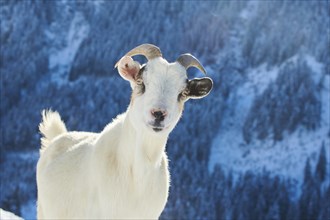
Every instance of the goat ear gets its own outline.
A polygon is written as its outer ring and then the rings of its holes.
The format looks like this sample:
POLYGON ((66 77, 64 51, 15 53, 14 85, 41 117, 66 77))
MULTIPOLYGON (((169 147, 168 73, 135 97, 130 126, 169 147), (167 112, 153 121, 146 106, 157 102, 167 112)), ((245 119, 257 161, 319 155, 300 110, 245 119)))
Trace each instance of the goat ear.
POLYGON ((135 82, 137 78, 137 76, 141 68, 141 66, 139 62, 133 60, 130 56, 124 56, 119 60, 115 66, 116 67, 118 68, 118 71, 122 78, 123 78, 126 80, 133 82, 135 82))
POLYGON ((204 97, 207 96, 210 92, 213 86, 213 82, 211 78, 205 77, 203 78, 197 78, 189 81, 187 86, 189 93, 188 92, 188 97, 194 99, 199 99, 204 97))

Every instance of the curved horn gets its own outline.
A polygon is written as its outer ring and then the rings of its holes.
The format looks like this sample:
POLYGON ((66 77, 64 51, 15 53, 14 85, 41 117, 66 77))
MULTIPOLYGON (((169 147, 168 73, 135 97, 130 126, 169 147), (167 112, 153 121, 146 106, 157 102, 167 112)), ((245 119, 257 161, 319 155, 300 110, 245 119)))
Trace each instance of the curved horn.
POLYGON ((198 69, 206 75, 206 72, 204 68, 198 60, 198 59, 191 55, 192 54, 187 53, 180 55, 180 56, 176 61, 182 65, 186 69, 188 69, 190 67, 196 67, 198 69))
MULTIPOLYGON (((134 48, 125 54, 124 56, 129 56, 142 55, 144 56, 149 60, 153 59, 157 57, 162 57, 162 54, 160 50, 157 46, 150 44, 143 44, 134 48)), ((116 68, 117 66, 119 61, 118 61, 115 66, 116 68)))

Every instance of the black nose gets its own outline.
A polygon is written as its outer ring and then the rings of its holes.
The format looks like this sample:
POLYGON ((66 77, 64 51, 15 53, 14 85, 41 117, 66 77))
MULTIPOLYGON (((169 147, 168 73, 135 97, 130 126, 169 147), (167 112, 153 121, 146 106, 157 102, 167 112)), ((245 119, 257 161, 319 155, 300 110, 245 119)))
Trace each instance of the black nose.
POLYGON ((157 111, 153 110, 152 109, 151 114, 154 116, 155 120, 159 121, 163 121, 165 119, 166 113, 165 111, 155 110, 157 111))

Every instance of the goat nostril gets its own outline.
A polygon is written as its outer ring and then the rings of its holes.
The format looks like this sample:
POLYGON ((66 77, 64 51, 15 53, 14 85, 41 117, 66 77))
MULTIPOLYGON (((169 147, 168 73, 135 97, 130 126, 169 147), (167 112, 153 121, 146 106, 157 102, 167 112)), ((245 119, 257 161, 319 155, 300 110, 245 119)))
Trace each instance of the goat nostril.
POLYGON ((154 113, 154 117, 157 119, 161 119, 159 118, 163 117, 163 113, 159 111, 155 112, 154 113))
POLYGON ((151 113, 154 117, 156 120, 162 121, 164 120, 166 115, 167 115, 166 111, 154 110, 152 110, 151 113))

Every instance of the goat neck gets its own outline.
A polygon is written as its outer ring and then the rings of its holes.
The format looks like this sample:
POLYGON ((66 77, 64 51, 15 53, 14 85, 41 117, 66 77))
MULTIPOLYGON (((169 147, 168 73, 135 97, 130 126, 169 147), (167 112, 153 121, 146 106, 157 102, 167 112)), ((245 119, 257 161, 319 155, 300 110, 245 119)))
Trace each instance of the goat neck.
POLYGON ((121 145, 119 149, 121 149, 122 156, 127 157, 125 163, 130 161, 134 161, 134 163, 139 163, 144 166, 150 166, 157 167, 161 165, 162 156, 163 156, 168 136, 168 133, 164 133, 160 134, 141 128, 135 128, 133 124, 130 119, 132 116, 128 110, 123 123, 122 131, 122 135, 125 135, 119 140, 122 140, 121 145))

